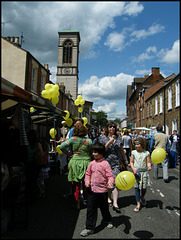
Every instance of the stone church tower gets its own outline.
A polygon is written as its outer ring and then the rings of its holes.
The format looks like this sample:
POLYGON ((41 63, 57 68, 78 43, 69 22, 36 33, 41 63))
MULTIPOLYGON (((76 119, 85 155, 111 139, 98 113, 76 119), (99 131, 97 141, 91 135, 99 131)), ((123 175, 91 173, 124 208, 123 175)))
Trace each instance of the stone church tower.
POLYGON ((69 91, 74 101, 77 97, 78 91, 78 71, 79 49, 80 35, 78 31, 72 30, 66 30, 64 31, 58 32, 59 36, 58 53, 57 77, 57 83, 63 83, 67 92, 69 91))

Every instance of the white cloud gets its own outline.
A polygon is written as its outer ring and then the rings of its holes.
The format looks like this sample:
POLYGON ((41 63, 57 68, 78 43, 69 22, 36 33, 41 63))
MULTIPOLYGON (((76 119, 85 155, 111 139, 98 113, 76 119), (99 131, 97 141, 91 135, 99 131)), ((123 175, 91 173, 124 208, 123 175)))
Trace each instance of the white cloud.
MULTIPOLYGON (((121 51, 127 46, 131 45, 133 42, 138 41, 147 37, 150 36, 157 34, 163 31, 165 27, 159 24, 154 24, 148 28, 148 30, 143 29, 141 30, 134 30, 135 28, 136 27, 132 25, 132 26, 125 28, 119 33, 118 32, 114 32, 110 33, 104 45, 108 46, 109 48, 110 49, 114 51, 121 51)), ((155 51, 155 50, 151 48, 149 49, 148 47, 148 53, 142 57, 143 59, 146 58, 147 60, 147 56, 150 51, 155 51)))
MULTIPOLYGON (((68 1, 64 2, 58 1, 36 2, 19 2, 3 2, 3 21, 13 19, 10 23, 6 25, 5 32, 11 36, 23 32, 27 39, 25 47, 34 51, 38 48, 39 54, 38 59, 43 62, 47 62, 41 58, 42 53, 48 50, 51 54, 48 57, 49 62, 51 56, 52 60, 57 51, 58 37, 58 31, 64 30, 71 26, 71 29, 77 30, 81 33, 80 56, 81 57, 85 56, 100 40, 105 31, 109 28, 114 28, 115 26, 114 18, 120 16, 134 16, 140 13, 143 9, 142 3, 134 2, 124 2, 120 1, 112 2, 84 2, 68 1)), ((91 52, 88 57, 95 57, 95 53, 91 52)), ((47 59, 45 55, 43 57, 47 59)))
POLYGON ((142 5, 138 2, 134 1, 136 2, 131 2, 126 5, 125 8, 125 13, 129 15, 129 16, 131 15, 135 16, 133 15, 137 16, 138 14, 138 13, 142 12, 144 8, 143 5, 142 5))
POLYGON ((118 112, 112 113, 111 112, 108 116, 108 119, 111 120, 116 120, 114 119, 119 118, 121 120, 125 118, 126 116, 126 111, 123 110, 118 112))
POLYGON ((173 45, 171 50, 167 49, 162 49, 159 54, 161 54, 159 55, 163 58, 159 61, 164 62, 168 64, 172 64, 179 63, 180 55, 180 40, 176 40, 173 45))
MULTIPOLYGON (((124 119, 126 116, 126 111, 124 110, 120 110, 120 106, 124 107, 123 106, 123 105, 122 101, 116 101, 116 103, 114 102, 105 103, 103 102, 99 102, 96 104, 94 104, 94 109, 96 112, 99 111, 103 111, 107 113, 107 119, 110 120, 115 120, 117 118, 124 119)), ((125 108, 125 104, 124 102, 124 106, 125 108)))
POLYGON ((128 33, 131 31, 133 31, 134 26, 129 26, 131 27, 122 28, 124 29, 120 32, 122 33, 114 32, 110 33, 107 38, 106 43, 105 41, 104 45, 110 47, 108 48, 116 52, 118 51, 122 51, 128 44, 129 46, 129 41, 125 41, 125 40, 128 36, 128 33))
POLYGON ((150 68, 149 70, 143 69, 141 70, 136 70, 135 73, 137 75, 141 75, 142 77, 146 75, 150 75, 151 73, 150 72, 150 68))
POLYGON ((143 62, 146 60, 150 60, 154 58, 158 58, 159 60, 157 61, 163 62, 169 65, 172 64, 179 63, 180 55, 180 40, 176 40, 173 44, 172 48, 171 50, 167 49, 162 49, 159 51, 156 50, 158 49, 154 46, 151 46, 146 49, 144 53, 142 53, 137 57, 132 57, 132 62, 139 62, 137 63, 143 62))
POLYGON ((103 111, 107 113, 108 114, 115 113, 116 111, 117 104, 113 102, 112 102, 108 104, 107 103, 102 105, 98 107, 97 111, 103 111))
POLYGON ((104 45, 109 47, 111 50, 116 51, 120 51, 125 47, 124 44, 125 46, 125 41, 124 41, 126 37, 123 33, 120 33, 114 32, 110 34, 109 35, 105 43, 104 44, 104 45))
POLYGON ((125 98, 126 94, 127 85, 131 84, 133 80, 134 76, 125 74, 121 73, 115 76, 106 76, 100 79, 96 76, 92 76, 82 84, 79 84, 79 93, 80 93, 87 99, 95 101, 100 99, 107 100, 120 100, 125 98))
POLYGON ((144 53, 141 54, 137 57, 132 57, 132 62, 142 62, 146 60, 150 60, 155 57, 155 55, 157 52, 157 50, 155 46, 151 46, 147 48, 144 53), (152 52, 152 56, 151 54, 152 52))
POLYGON ((165 27, 159 24, 154 24, 148 28, 148 30, 143 29, 141 30, 135 30, 129 35, 134 38, 131 39, 131 42, 141 40, 139 39, 143 39, 149 36, 151 36, 157 34, 161 32, 164 32, 162 31, 166 28, 165 27))

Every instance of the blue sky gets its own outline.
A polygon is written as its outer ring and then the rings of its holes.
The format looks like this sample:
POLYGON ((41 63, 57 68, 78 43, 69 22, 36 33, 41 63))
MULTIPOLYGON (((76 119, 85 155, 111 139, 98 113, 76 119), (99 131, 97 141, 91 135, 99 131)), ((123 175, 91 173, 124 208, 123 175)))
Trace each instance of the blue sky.
POLYGON ((142 77, 146 74, 151 74, 151 67, 160 67, 161 74, 166 77, 174 73, 179 73, 180 57, 180 10, 179 1, 126 2, 120 1, 112 2, 99 2, 95 1, 91 2, 64 1, 56 2, 17 2, 5 1, 1 3, 1 22, 4 22, 2 33, 3 36, 20 36, 22 31, 26 41, 21 46, 28 51, 43 64, 48 63, 52 74, 51 80, 56 83, 56 76, 58 53, 58 31, 64 30, 70 28, 79 31, 81 39, 80 46, 79 71, 79 91, 85 100, 94 102, 93 108, 97 111, 104 110, 108 115, 108 119, 125 118, 126 110, 126 93, 127 85, 132 83, 134 77, 142 77))

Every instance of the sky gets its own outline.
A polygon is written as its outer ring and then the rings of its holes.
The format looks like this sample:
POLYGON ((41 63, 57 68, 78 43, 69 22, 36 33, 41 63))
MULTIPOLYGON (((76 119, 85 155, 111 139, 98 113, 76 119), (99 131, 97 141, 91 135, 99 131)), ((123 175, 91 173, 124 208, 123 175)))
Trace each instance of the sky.
POLYGON ((78 91, 85 100, 93 102, 93 109, 96 111, 103 111, 108 114, 108 119, 111 120, 118 118, 122 120, 126 117, 126 94, 127 86, 133 82, 134 78, 143 77, 147 74, 151 74, 152 67, 159 67, 163 77, 167 77, 173 73, 178 74, 180 70, 180 7, 179 1, 144 1, 140 2, 108 1, 80 1, 25 1, 1 1, 1 35, 6 37, 9 36, 20 36, 23 31, 24 41, 21 47, 28 51, 42 64, 48 64, 51 74, 50 80, 56 84, 56 77, 58 58, 58 32, 69 29, 79 31, 81 40, 80 42, 79 65, 79 76, 78 91))

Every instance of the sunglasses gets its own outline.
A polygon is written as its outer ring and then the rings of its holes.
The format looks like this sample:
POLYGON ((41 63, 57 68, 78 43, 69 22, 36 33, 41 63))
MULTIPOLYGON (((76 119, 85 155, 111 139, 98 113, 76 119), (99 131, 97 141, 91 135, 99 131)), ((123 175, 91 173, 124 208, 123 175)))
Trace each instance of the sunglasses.
POLYGON ((114 126, 109 126, 109 128, 117 128, 114 126))

